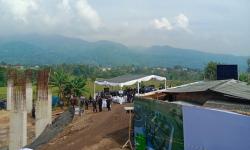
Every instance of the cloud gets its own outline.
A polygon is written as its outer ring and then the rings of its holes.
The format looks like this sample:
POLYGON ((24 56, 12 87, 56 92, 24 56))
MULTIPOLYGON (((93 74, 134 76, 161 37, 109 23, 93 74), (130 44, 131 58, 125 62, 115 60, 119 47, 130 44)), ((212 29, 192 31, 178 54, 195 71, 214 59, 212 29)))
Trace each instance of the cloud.
POLYGON ((172 21, 169 21, 168 19, 164 17, 160 19, 153 19, 155 20, 151 21, 151 25, 156 29, 161 29, 168 30, 168 31, 181 29, 186 31, 190 33, 191 33, 191 30, 189 28, 189 21, 188 17, 181 13, 177 16, 176 15, 172 21))
POLYGON ((189 31, 189 21, 188 17, 181 13, 180 15, 179 13, 179 15, 175 17, 176 23, 177 26, 187 31, 189 31))
POLYGON ((63 33, 72 34, 83 34, 87 32, 94 31, 98 30, 102 26, 102 22, 100 17, 97 11, 89 4, 88 0, 34 0, 0 0, 0 32, 8 32, 8 31, 4 31, 4 27, 9 29, 14 28, 16 33, 17 32, 45 32, 59 34, 65 34, 63 33))
POLYGON ((77 12, 81 18, 85 20, 95 29, 99 28, 101 25, 101 23, 100 18, 95 10, 89 5, 87 0, 80 0, 76 1, 76 8, 77 12))
POLYGON ((152 22, 153 27, 156 27, 154 28, 159 29, 172 30, 173 28, 171 24, 168 20, 169 19, 164 18, 160 18, 162 19, 154 19, 152 22))
POLYGON ((0 9, 2 9, 2 8, 7 11, 6 12, 11 14, 13 18, 14 19, 20 21, 20 20, 26 23, 27 23, 28 15, 33 11, 38 10, 38 6, 37 1, 33 0, 0 0, 0 9))

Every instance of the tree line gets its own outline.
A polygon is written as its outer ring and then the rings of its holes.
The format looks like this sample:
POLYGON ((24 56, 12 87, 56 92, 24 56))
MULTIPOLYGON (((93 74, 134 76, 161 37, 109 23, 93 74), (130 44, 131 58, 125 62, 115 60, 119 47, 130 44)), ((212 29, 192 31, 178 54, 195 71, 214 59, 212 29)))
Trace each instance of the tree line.
MULTIPOLYGON (((217 66, 219 63, 211 61, 211 62, 208 63, 204 69, 204 78, 208 80, 216 80, 217 76, 217 66)), ((246 63, 247 63, 247 67, 248 67, 246 71, 244 72, 240 72, 239 76, 239 80, 244 82, 248 82, 246 83, 250 84, 250 58, 249 58, 246 63)))

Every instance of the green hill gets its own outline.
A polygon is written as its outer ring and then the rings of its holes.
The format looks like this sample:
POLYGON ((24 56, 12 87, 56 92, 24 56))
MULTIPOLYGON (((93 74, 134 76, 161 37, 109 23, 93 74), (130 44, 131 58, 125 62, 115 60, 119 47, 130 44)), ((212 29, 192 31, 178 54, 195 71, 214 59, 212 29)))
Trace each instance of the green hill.
POLYGON ((107 66, 116 66, 126 64, 131 64, 145 66, 154 66, 171 67, 177 65, 193 68, 203 68, 208 61, 215 61, 220 63, 233 64, 238 64, 241 70, 246 70, 247 66, 246 63, 247 57, 207 53, 189 49, 183 49, 166 46, 154 46, 146 48, 130 48, 121 44, 109 41, 88 42, 78 39, 59 36, 30 35, 20 35, 6 38, 0 38, 0 61, 4 61, 13 64, 27 64, 31 65, 40 64, 79 63, 100 65, 107 66))

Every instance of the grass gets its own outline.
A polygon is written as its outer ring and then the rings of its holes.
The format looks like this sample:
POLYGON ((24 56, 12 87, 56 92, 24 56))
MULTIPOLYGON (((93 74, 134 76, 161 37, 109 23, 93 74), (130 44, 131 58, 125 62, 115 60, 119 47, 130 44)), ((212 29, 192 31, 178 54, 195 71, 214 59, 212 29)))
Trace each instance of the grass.
MULTIPOLYGON (((7 87, 0 87, 0 101, 2 99, 6 99, 7 95, 7 87)), ((58 90, 57 89, 59 88, 53 87, 52 88, 52 94, 54 95, 58 95, 58 90)), ((37 94, 36 93, 36 86, 33 86, 33 95, 37 94)))
POLYGON ((0 99, 5 99, 7 95, 7 88, 5 87, 0 87, 0 99))

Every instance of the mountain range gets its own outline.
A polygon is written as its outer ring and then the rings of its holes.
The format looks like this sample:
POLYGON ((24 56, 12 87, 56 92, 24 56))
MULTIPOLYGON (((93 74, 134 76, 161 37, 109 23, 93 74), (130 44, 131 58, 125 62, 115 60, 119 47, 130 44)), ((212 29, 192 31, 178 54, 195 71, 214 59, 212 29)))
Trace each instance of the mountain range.
POLYGON ((106 66, 112 66, 127 65, 131 64, 143 66, 172 67, 176 65, 192 68, 202 69, 209 61, 213 61, 225 64, 238 64, 239 68, 243 71, 247 69, 247 64, 246 62, 248 57, 221 54, 217 54, 202 52, 197 50, 176 48, 169 46, 156 46, 136 48, 128 47, 119 43, 108 41, 104 41, 90 42, 79 39, 66 37, 57 35, 17 35, 15 36, 0 38, 0 60, 12 64, 16 64, 37 65, 69 63, 71 64, 76 63, 90 64, 106 66))

